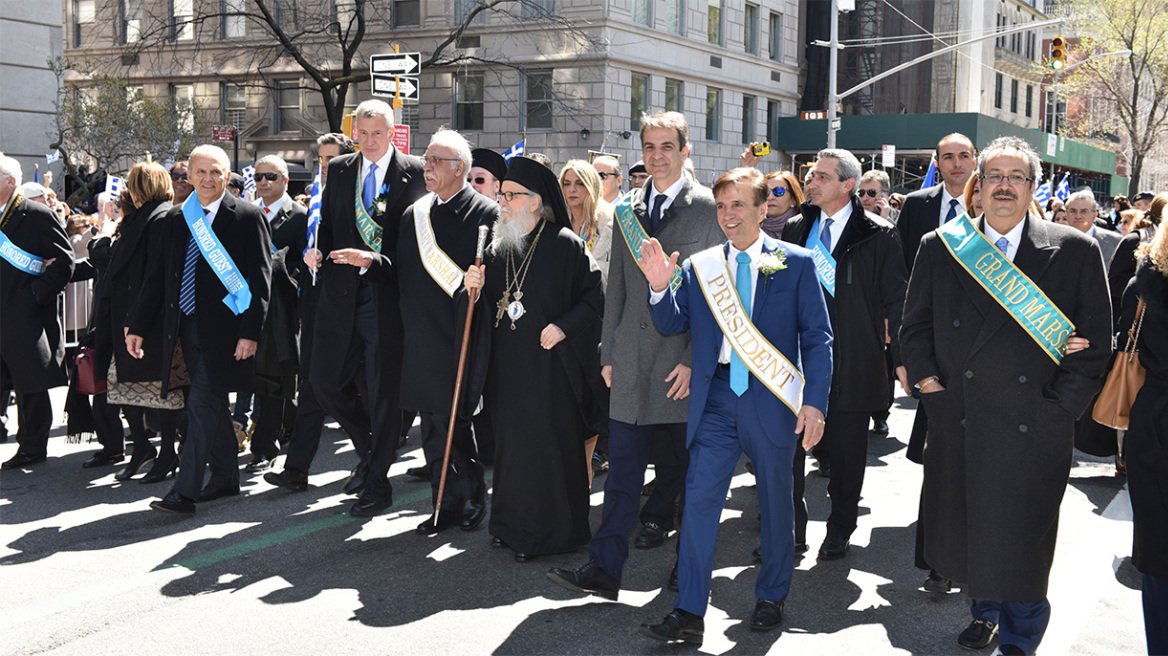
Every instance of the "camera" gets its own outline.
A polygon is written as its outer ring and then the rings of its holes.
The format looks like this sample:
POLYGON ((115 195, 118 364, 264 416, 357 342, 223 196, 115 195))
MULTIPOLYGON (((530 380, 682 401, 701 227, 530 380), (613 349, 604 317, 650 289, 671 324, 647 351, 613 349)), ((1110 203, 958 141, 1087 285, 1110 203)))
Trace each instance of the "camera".
POLYGON ((751 146, 752 155, 756 157, 762 157, 771 153, 769 142, 762 142, 751 146))

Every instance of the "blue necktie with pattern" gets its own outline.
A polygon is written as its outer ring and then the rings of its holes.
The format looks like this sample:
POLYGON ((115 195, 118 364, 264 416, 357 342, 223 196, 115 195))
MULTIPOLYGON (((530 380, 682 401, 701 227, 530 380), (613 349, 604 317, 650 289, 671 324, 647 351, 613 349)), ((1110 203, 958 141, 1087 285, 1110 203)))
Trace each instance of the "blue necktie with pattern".
POLYGON ((377 167, 376 163, 371 163, 362 185, 362 200, 363 204, 367 210, 371 211, 372 206, 376 195, 376 171, 377 167))
MULTIPOLYGON (((753 283, 753 278, 750 268, 750 256, 743 251, 737 254, 736 289, 749 319, 751 311, 753 283)), ((732 349, 730 367, 730 386, 737 396, 741 396, 748 390, 749 372, 745 364, 739 357, 736 351, 732 349)))
POLYGON ((820 233, 820 240, 823 244, 828 254, 830 254, 832 250, 832 238, 830 229, 834 219, 827 217, 825 221, 820 233))
POLYGON ((957 213, 958 199, 951 199, 948 212, 945 218, 944 224, 953 220, 957 217, 957 213))
MULTIPOLYGON (((189 316, 195 311, 196 302, 195 291, 196 268, 199 255, 199 249, 193 235, 189 237, 180 291, 179 307, 184 315, 189 316)), ((205 207, 203 211, 205 216, 210 212, 205 207)))
POLYGON ((995 242, 995 246, 1004 254, 1008 255, 1007 250, 1009 243, 1005 237, 1001 237, 995 242))

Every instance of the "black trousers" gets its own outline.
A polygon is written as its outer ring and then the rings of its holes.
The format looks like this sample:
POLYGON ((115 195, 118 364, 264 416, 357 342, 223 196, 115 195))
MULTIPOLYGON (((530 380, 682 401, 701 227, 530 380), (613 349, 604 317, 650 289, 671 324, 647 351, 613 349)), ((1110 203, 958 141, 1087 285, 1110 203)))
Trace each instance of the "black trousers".
POLYGON ((827 523, 828 535, 848 538, 856 528, 859 502, 866 468, 868 432, 870 412, 860 412, 828 411, 823 441, 827 442, 830 450, 831 476, 827 485, 832 507, 827 523))
MULTIPOLYGON (((640 523, 656 522, 664 531, 672 530, 675 525, 675 519, 679 497, 684 487, 683 475, 674 446, 673 436, 669 430, 659 427, 654 432, 649 462, 654 465, 655 476, 652 492, 642 507, 639 516, 640 523)), ((597 449, 601 449, 598 442, 597 449)))
POLYGON ((272 460, 279 454, 281 437, 291 433, 297 416, 296 400, 256 394, 254 398, 255 407, 253 413, 255 427, 251 442, 251 453, 256 456, 263 456, 272 460))
POLYGON ((124 453, 125 431, 122 424, 120 413, 120 406, 109 405, 105 392, 93 396, 92 404, 95 432, 98 440, 102 447, 101 451, 108 454, 124 453))
POLYGON ((47 391, 23 393, 16 390, 16 400, 18 424, 17 440, 19 444, 19 453, 36 456, 47 454, 47 444, 52 421, 52 410, 49 392, 47 391))
MULTIPOLYGON (((484 468, 478 460, 470 422, 456 418, 442 505, 444 510, 461 516, 465 512, 467 502, 482 502, 485 496, 484 468)), ((448 416, 425 412, 419 412, 423 451, 430 474, 432 490, 432 500, 436 502, 450 421, 448 416)))
POLYGON ((205 354, 201 347, 195 317, 182 317, 180 329, 184 357, 192 383, 186 405, 188 420, 185 444, 181 456, 180 467, 173 490, 187 498, 197 499, 202 489, 205 472, 209 465, 211 474, 208 485, 235 487, 239 486, 238 445, 233 429, 228 393, 215 390, 212 386, 204 362, 205 354))

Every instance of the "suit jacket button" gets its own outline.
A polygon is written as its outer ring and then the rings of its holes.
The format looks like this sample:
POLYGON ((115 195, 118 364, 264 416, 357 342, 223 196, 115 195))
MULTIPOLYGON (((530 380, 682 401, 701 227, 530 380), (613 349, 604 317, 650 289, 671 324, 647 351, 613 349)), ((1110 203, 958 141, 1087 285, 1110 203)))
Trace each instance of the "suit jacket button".
POLYGON ((1024 433, 1028 432, 1028 428, 1026 424, 1020 424, 1018 428, 1019 432, 1024 433))
POLYGON ((707 376, 703 379, 707 382, 711 381, 710 380, 710 377, 707 376))
POLYGON ((964 418, 960 420, 960 424, 962 428, 964 428, 966 424, 966 420, 964 418))
POLYGON ((961 322, 959 321, 961 320, 954 320, 953 323, 953 327, 957 328, 960 327, 961 322))
POLYGON ((1018 382, 1022 384, 1024 384, 1028 381, 1027 376, 1023 375, 1018 378, 1018 382))
POLYGON ((642 322, 641 324, 640 322, 640 328, 644 330, 645 328, 646 330, 648 326, 647 323, 642 322))
POLYGON ((967 370, 964 374, 964 376, 968 379, 972 379, 974 376, 974 372, 970 371, 967 370))

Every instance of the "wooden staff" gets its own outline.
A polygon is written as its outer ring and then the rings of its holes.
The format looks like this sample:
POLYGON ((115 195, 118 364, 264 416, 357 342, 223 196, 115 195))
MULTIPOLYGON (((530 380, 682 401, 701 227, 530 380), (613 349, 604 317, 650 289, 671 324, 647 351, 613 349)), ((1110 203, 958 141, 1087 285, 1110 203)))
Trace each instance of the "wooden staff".
MULTIPOLYGON (((459 402, 468 349, 474 309, 478 294, 477 290, 469 290, 468 306, 456 376, 452 407, 448 423, 448 429, 442 466, 432 522, 437 528, 444 493, 455 425, 457 419, 459 402)), ((478 239, 474 266, 478 267, 482 264, 482 260, 489 227, 484 225, 479 227, 478 239)))

